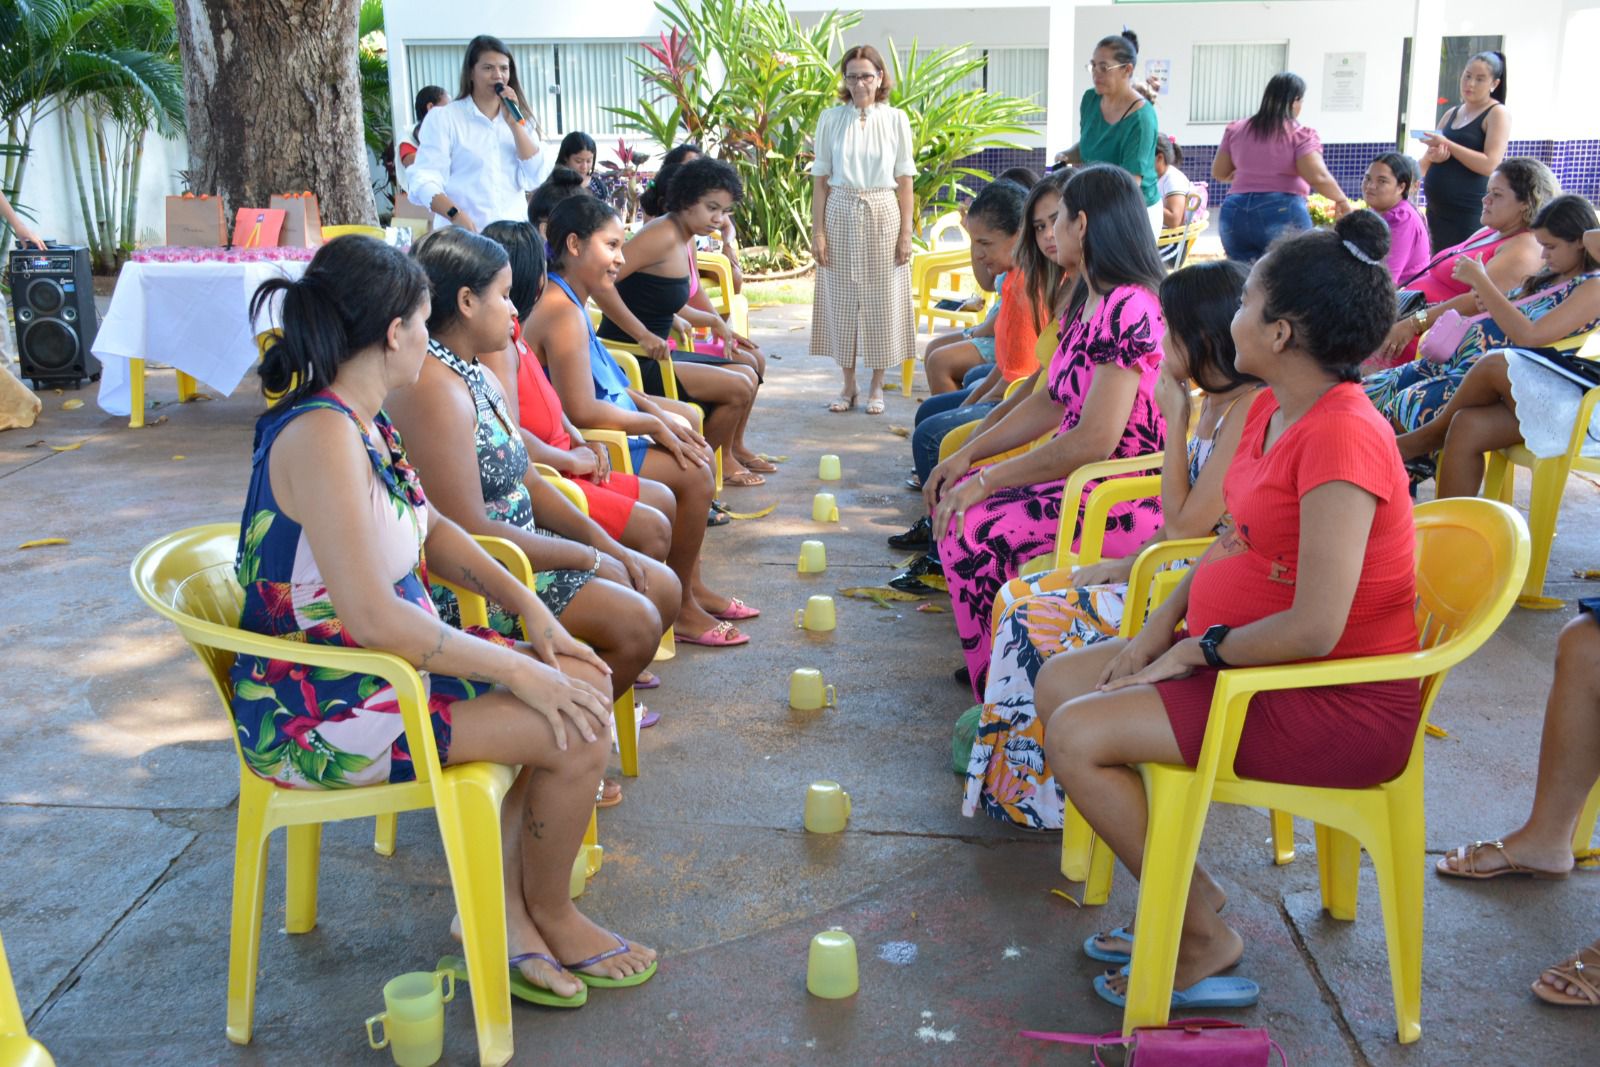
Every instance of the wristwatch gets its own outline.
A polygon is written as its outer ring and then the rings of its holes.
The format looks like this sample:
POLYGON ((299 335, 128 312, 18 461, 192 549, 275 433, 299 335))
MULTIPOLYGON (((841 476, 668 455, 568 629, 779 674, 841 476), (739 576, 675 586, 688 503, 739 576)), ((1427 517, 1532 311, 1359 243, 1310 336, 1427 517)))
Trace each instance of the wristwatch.
POLYGON ((1231 627, 1221 624, 1217 624, 1208 628, 1199 640, 1199 646, 1206 660, 1208 666, 1215 669, 1224 669, 1230 666, 1221 656, 1218 647, 1231 630, 1231 627))
POLYGON ((447 218, 454 220, 459 212, 459 207, 452 205, 449 210, 445 213, 447 218))
POLYGON ((1428 320, 1427 309, 1423 308, 1413 314, 1412 318, 1419 334, 1426 331, 1428 327, 1428 320))

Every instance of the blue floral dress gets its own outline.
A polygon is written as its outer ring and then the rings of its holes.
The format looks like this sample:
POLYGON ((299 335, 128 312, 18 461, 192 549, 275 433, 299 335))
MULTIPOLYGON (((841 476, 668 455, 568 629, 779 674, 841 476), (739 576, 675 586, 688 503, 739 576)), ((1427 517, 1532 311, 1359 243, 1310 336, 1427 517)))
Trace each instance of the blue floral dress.
MULTIPOLYGON (((269 474, 270 449, 285 426, 309 410, 344 412, 364 441, 371 465, 370 502, 379 533, 370 548, 374 563, 393 583, 395 595, 432 613, 423 548, 429 508, 414 469, 408 464, 401 440, 384 413, 379 413, 371 430, 331 390, 325 390, 286 410, 268 412, 257 423, 250 480, 236 561, 236 575, 245 595, 239 626, 251 632, 313 644, 357 647, 341 624, 301 526, 282 512, 273 495, 269 474)), ((415 774, 393 688, 380 678, 241 654, 231 669, 234 717, 245 762, 255 774, 288 788, 339 788, 415 780, 415 774)), ((431 721, 442 761, 450 748, 451 704, 488 692, 489 684, 423 672, 431 721)), ((474 629, 475 636, 510 644, 496 635, 474 629)))

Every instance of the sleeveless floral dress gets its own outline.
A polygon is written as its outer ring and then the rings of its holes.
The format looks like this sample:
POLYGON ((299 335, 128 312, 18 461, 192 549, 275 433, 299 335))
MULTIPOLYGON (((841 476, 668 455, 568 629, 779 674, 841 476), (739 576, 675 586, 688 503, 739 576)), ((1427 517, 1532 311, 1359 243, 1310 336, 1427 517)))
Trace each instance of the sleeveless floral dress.
MULTIPOLYGON (((537 527, 525 479, 530 464, 527 450, 502 394, 487 378, 479 361, 468 362, 440 343, 430 339, 428 353, 464 380, 475 404, 475 445, 482 494, 488 519, 506 522, 544 536, 559 537, 537 527)), ((565 611, 578 591, 593 577, 593 572, 581 570, 536 571, 534 590, 541 601, 557 618, 565 611)), ((507 637, 521 637, 520 620, 492 602, 489 608, 490 628, 507 637)), ((459 625, 459 607, 452 592, 435 584, 431 593, 440 616, 453 625, 459 625)))
MULTIPOLYGON (((249 487, 236 560, 236 576, 245 593, 239 627, 252 632, 314 644, 356 647, 339 620, 301 526, 281 511, 271 490, 269 455, 278 434, 295 418, 314 409, 344 412, 364 441, 371 466, 370 503, 379 533, 369 550, 374 562, 393 583, 395 595, 433 613, 423 549, 429 507, 399 436, 381 411, 370 429, 329 389, 282 411, 270 411, 257 422, 249 487)), ((415 780, 415 775, 394 690, 380 678, 241 654, 231 670, 236 726, 247 766, 260 777, 291 788, 339 788, 415 780)), ((421 671, 429 695, 428 706, 441 761, 449 749, 452 703, 484 694, 490 685, 421 671)), ((503 637, 474 629, 475 636, 509 645, 503 637)))

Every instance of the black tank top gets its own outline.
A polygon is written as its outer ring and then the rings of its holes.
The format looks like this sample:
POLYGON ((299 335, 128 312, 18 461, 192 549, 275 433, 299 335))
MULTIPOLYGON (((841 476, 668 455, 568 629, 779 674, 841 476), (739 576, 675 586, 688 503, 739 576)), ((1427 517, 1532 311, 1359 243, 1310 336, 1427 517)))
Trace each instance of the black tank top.
MULTIPOLYGON (((1442 163, 1431 165, 1424 179, 1424 188, 1428 202, 1444 203, 1454 207, 1477 209, 1486 191, 1488 176, 1475 173, 1453 156, 1442 163)), ((1481 153, 1486 145, 1486 117, 1499 105, 1496 103, 1487 108, 1466 125, 1453 129, 1449 124, 1454 119, 1460 108, 1452 108, 1440 130, 1445 137, 1464 148, 1481 153)))
MULTIPOLYGON (((674 315, 689 302, 689 276, 671 278, 637 271, 615 283, 617 292, 631 313, 654 335, 664 338, 671 337, 674 315)), ((603 318, 596 332, 601 339, 628 342, 634 340, 608 318, 603 318)))

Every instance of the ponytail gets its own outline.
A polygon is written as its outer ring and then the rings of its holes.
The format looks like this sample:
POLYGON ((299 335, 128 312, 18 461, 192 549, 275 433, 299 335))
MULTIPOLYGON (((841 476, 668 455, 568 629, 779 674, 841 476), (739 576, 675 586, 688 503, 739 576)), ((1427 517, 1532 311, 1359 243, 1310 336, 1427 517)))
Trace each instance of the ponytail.
POLYGON ((428 294, 428 280, 421 267, 399 250, 371 237, 347 236, 328 242, 316 253, 303 276, 295 281, 284 277, 269 278, 256 289, 249 304, 250 321, 257 322, 281 293, 280 328, 272 331, 264 345, 258 374, 272 410, 284 409, 333 384, 341 365, 362 351, 385 341, 390 322, 413 314, 428 294))

